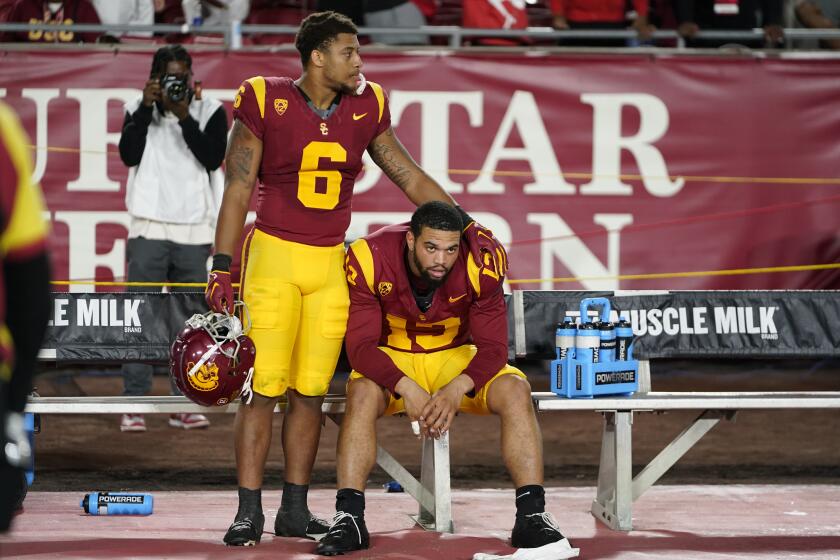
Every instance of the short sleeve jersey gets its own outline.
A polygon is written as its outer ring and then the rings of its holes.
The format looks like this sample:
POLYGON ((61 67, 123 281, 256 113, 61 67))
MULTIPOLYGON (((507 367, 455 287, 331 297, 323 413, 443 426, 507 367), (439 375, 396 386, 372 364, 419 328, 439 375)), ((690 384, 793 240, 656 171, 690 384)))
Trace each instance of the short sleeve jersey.
POLYGON ((234 116, 263 142, 263 151, 259 174, 256 228, 283 239, 316 246, 330 246, 342 243, 350 221, 352 192, 355 180, 362 168, 362 156, 372 140, 390 127, 390 116, 386 94, 378 84, 369 81, 361 95, 342 95, 336 109, 325 120, 309 106, 303 94, 289 77, 254 77, 243 82, 234 103, 234 116))

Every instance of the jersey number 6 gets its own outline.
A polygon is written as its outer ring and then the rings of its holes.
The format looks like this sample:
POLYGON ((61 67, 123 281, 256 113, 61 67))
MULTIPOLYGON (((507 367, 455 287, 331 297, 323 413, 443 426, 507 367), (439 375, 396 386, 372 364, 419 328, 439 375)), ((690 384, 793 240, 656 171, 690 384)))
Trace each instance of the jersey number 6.
POLYGON ((335 142, 328 142, 312 141, 304 148, 299 173, 299 178, 297 198, 305 207, 329 210, 335 208, 339 201, 342 176, 340 170, 323 170, 318 167, 321 158, 326 158, 333 162, 347 162, 347 152, 341 145, 335 142), (315 191, 319 178, 326 182, 326 192, 315 191))

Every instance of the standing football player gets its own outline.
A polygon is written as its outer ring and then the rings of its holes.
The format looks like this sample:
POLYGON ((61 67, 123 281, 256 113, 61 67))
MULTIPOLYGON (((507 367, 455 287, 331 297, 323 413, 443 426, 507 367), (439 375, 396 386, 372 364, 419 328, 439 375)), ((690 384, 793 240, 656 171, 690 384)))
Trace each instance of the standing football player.
POLYGON ((334 12, 318 12, 303 20, 295 40, 304 70, 299 78, 257 76, 242 83, 234 103, 234 123, 227 153, 225 191, 217 225, 213 265, 206 293, 207 304, 217 312, 232 312, 234 299, 229 267, 244 224, 254 186, 259 177, 256 225, 245 241, 242 258, 241 297, 248 306, 253 324, 250 333, 257 350, 251 404, 238 408, 235 439, 239 492, 239 510, 223 541, 229 545, 247 546, 259 543, 264 525, 261 494, 265 462, 271 442, 273 410, 278 399, 285 394, 288 402, 281 435, 285 461, 285 484, 274 528, 276 535, 317 538, 327 532, 329 525, 311 515, 307 505, 307 493, 321 429, 321 406, 333 375, 345 333, 349 303, 344 271, 344 236, 350 222, 352 190, 365 151, 414 204, 435 200, 455 205, 450 196, 413 161, 392 130, 387 96, 379 84, 364 81, 356 27, 351 20, 334 12))
POLYGON ((47 224, 43 218, 45 210, 39 185, 32 182, 28 141, 15 115, 6 105, 0 104, 0 261, 2 265, 0 280, 3 295, 0 301, 0 532, 9 529, 13 512, 25 494, 25 469, 31 466, 32 455, 28 435, 24 428, 24 409, 27 397, 32 389, 32 378, 51 307, 49 293, 49 262, 46 246, 47 224))

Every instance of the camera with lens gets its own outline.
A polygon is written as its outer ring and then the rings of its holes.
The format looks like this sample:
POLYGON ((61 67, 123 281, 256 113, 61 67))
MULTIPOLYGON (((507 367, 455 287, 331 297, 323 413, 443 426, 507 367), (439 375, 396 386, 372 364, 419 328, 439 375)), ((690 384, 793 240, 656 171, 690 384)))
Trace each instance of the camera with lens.
POLYGON ((192 96, 193 92, 189 87, 187 80, 177 75, 165 74, 160 80, 161 87, 166 96, 172 101, 177 103, 183 101, 184 99, 192 96))

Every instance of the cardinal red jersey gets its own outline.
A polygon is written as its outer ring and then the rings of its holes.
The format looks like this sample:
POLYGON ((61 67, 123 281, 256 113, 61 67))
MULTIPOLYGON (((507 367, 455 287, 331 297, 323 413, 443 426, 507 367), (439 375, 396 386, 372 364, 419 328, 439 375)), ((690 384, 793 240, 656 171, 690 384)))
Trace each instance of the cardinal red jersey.
POLYGON ((346 269, 351 301, 346 340, 348 355, 353 369, 393 391, 402 374, 379 346, 407 352, 428 353, 472 343, 479 349, 464 372, 474 380, 476 392, 505 365, 507 354, 507 320, 501 279, 492 266, 484 267, 475 263, 463 241, 456 261, 443 283, 435 290, 430 308, 421 313, 413 294, 406 262, 407 244, 405 237, 408 224, 387 227, 354 242, 348 250, 346 269))
POLYGON ((306 98, 289 77, 254 77, 242 83, 234 104, 234 115, 263 142, 262 160, 259 173, 256 228, 283 239, 311 245, 330 246, 342 243, 350 221, 352 193, 355 179, 362 168, 362 156, 372 140, 390 127, 390 115, 386 96, 380 85, 369 82, 361 95, 342 95, 335 110, 325 120, 309 106, 306 98))

